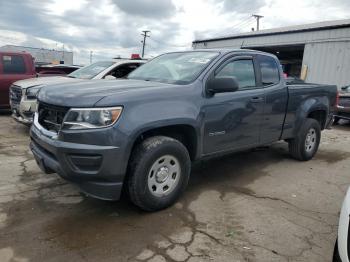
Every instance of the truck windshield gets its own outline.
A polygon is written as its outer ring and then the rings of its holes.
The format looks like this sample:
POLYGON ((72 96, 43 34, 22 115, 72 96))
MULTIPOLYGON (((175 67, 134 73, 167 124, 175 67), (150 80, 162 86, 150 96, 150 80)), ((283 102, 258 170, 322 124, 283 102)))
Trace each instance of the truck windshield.
POLYGON ((103 61, 101 62, 97 62, 90 65, 86 66, 71 73, 67 75, 67 77, 85 79, 91 79, 106 69, 114 64, 114 62, 107 61, 103 61))
POLYGON ((188 84, 194 81, 204 69, 213 59, 220 54, 216 52, 200 51, 194 51, 192 52, 188 52, 170 53, 159 56, 150 61, 129 74, 128 79, 134 79, 174 84, 188 84))

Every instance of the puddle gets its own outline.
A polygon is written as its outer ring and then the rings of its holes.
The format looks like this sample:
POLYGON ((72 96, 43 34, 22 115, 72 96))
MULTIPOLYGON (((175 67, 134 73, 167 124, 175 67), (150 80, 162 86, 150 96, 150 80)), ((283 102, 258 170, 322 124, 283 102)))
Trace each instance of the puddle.
MULTIPOLYGON (((0 237, 0 248, 11 246, 20 257, 28 257, 32 261, 44 261, 50 258, 54 261, 62 261, 65 254, 70 254, 70 259, 74 258, 75 253, 83 253, 92 261, 124 261, 128 258, 136 256, 140 250, 167 236, 187 223, 186 212, 175 207, 156 213, 148 213, 142 212, 126 201, 112 202, 107 202, 86 198, 82 203, 59 205, 52 202, 40 201, 40 199, 20 201, 16 203, 12 202, 6 205, 7 215, 7 225, 3 228, 0 237)), ((84 260, 80 257, 77 261, 84 260)))

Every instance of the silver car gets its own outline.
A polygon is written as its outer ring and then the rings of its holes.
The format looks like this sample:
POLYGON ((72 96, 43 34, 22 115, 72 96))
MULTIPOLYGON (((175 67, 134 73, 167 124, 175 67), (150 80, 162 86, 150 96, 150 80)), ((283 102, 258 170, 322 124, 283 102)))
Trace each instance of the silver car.
POLYGON ((103 61, 97 62, 77 70, 65 76, 40 77, 23 80, 15 82, 10 88, 10 103, 12 112, 12 116, 16 121, 29 126, 32 122, 34 113, 37 107, 37 100, 36 98, 37 94, 42 87, 46 85, 63 83, 71 81, 97 79, 111 79, 124 78, 132 71, 147 61, 144 60, 115 59, 110 61, 103 61))

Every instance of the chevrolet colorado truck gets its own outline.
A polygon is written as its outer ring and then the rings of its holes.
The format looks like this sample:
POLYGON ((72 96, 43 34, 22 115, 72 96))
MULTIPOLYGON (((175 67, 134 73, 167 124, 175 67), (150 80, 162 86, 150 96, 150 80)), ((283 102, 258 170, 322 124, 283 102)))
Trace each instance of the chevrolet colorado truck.
POLYGON ((32 125, 34 113, 37 110, 37 101, 36 96, 41 87, 52 84, 65 83, 72 82, 83 79, 87 80, 96 79, 110 79, 122 78, 142 64, 146 63, 146 60, 137 59, 115 59, 110 61, 100 61, 76 70, 69 74, 64 76, 60 76, 40 77, 18 81, 12 84, 10 88, 10 97, 12 116, 17 122, 27 125, 32 125))
POLYGON ((79 186, 83 192, 97 198, 107 200, 118 200, 122 191, 128 194, 132 202, 144 210, 153 211, 165 208, 173 204, 185 189, 189 179, 192 162, 224 154, 267 145, 280 140, 288 141, 291 157, 303 161, 310 160, 317 152, 321 137, 321 131, 332 123, 334 109, 336 105, 337 87, 330 85, 305 84, 287 85, 278 59, 274 55, 252 50, 203 50, 169 53, 161 55, 129 74, 128 79, 116 81, 87 81, 42 87, 38 95, 39 104, 31 130, 31 149, 40 168, 47 173, 57 173, 63 178, 79 186))

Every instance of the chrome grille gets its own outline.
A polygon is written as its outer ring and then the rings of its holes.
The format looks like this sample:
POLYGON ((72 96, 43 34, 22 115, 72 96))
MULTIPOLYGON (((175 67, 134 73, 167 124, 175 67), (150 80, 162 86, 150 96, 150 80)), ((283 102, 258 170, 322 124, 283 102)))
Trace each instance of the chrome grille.
POLYGON ((51 105, 43 103, 39 103, 38 110, 38 121, 41 126, 50 131, 58 132, 60 129, 63 122, 63 120, 69 108, 58 106, 51 105))
POLYGON ((22 89, 20 87, 13 85, 10 88, 9 97, 10 95, 10 100, 12 104, 19 104, 21 102, 22 94, 22 89))

